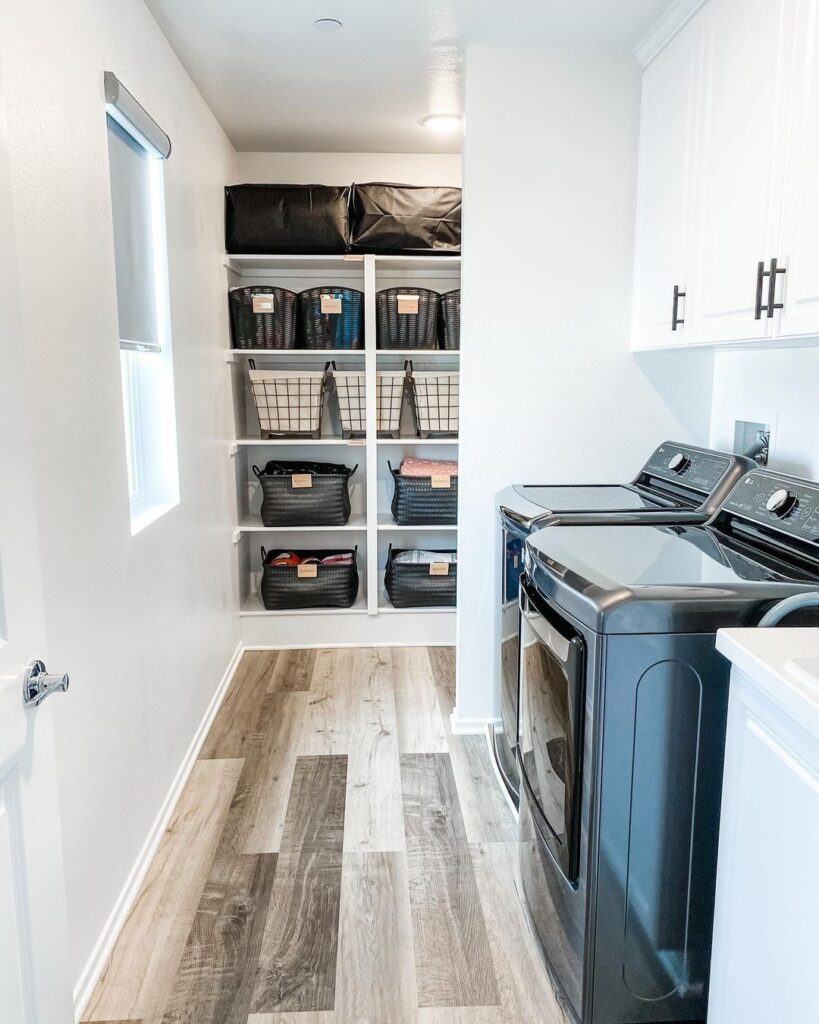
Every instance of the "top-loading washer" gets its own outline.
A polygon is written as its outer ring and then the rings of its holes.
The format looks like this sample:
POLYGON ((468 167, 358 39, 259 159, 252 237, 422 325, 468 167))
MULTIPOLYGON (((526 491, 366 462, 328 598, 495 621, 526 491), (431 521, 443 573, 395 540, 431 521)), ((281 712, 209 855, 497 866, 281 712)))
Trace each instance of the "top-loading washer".
POLYGON ((497 493, 496 579, 500 580, 496 603, 496 637, 494 667, 496 703, 500 710, 500 724, 490 732, 496 764, 502 780, 515 806, 519 801, 519 776, 515 754, 517 721, 519 608, 518 603, 518 582, 523 566, 523 543, 532 532, 553 525, 668 523, 706 523, 742 475, 755 465, 749 458, 669 441, 657 446, 632 482, 620 485, 515 485, 497 493))
MULTIPOLYGON (((746 473, 707 525, 554 527, 528 537, 521 588, 521 641, 518 758, 521 769, 520 849, 523 890, 555 980, 574 1018, 585 1024, 647 1024, 703 1021, 706 1016, 730 664, 715 649, 718 628, 756 625, 771 607, 787 597, 815 592, 819 586, 819 484, 757 469, 746 473)), ((795 613, 786 625, 819 625, 819 609, 795 613)), ((765 808, 759 807, 759 829, 766 829, 765 808)))

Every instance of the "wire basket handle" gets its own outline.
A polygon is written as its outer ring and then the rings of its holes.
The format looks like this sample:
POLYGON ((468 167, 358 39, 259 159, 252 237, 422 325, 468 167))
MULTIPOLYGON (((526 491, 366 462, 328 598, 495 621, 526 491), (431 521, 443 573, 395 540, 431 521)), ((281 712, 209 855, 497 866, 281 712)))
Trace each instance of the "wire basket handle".
POLYGON ((264 565, 266 561, 267 556, 267 552, 262 544, 261 548, 262 564, 264 565))
POLYGON ((357 464, 351 469, 348 468, 348 477, 350 477, 355 474, 358 468, 358 464, 357 464))
POLYGON ((248 365, 249 369, 256 371, 256 365, 255 358, 251 357, 248 361, 248 365))
POLYGON ((252 471, 257 478, 260 479, 262 472, 256 464, 252 464, 252 471))

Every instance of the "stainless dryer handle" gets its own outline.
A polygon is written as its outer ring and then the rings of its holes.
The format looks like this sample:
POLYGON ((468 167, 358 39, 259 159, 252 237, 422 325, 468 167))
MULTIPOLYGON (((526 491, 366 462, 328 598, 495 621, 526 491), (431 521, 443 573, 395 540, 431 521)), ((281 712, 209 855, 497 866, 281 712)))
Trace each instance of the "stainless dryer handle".
POLYGON ((521 613, 542 642, 548 647, 561 663, 567 664, 569 660, 573 639, 564 635, 547 617, 543 609, 543 599, 534 588, 529 578, 524 573, 520 579, 520 603, 521 613), (529 612, 527 605, 531 606, 534 610, 534 615, 529 612))

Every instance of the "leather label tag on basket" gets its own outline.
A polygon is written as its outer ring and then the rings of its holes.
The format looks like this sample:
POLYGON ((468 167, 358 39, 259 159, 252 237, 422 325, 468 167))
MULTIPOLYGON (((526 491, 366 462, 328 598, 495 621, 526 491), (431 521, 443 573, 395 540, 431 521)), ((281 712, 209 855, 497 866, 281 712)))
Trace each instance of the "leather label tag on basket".
POLYGON ((431 486, 434 489, 449 489, 451 486, 451 478, 449 475, 441 474, 430 476, 431 486))
POLYGON ((297 578, 317 578, 318 565, 315 563, 310 563, 306 564, 299 564, 297 567, 297 578))
POLYGON ((431 562, 429 568, 429 575, 434 576, 448 576, 450 567, 449 563, 445 562, 431 562))
POLYGON ((419 310, 419 294, 397 294, 397 313, 400 315, 417 315, 419 310))
POLYGON ((256 293, 252 295, 252 310, 254 314, 274 313, 275 309, 275 298, 273 294, 263 293, 256 293))
POLYGON ((291 474, 291 484, 293 489, 297 489, 312 488, 313 484, 312 475, 308 473, 306 474, 291 474))
POLYGON ((320 310, 322 314, 342 314, 342 298, 330 294, 320 294, 320 310))
POLYGON ((366 439, 362 438, 356 438, 347 440, 347 446, 364 447, 366 444, 366 439))

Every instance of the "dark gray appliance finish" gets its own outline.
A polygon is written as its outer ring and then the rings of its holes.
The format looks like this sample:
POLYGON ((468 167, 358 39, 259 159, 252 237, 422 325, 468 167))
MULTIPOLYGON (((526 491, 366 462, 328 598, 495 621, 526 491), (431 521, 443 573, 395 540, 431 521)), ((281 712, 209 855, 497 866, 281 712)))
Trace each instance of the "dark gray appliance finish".
MULTIPOLYGON (((815 591, 819 582, 819 485, 756 469, 745 475, 707 526, 638 526, 612 534, 612 527, 555 527, 532 535, 526 543, 522 609, 519 751, 525 798, 521 807, 521 865, 524 890, 552 972, 576 1018, 584 1024, 647 1024, 705 1020, 707 1002, 725 729, 730 667, 714 648, 717 628, 756 624, 770 607, 786 596, 815 591), (571 680, 542 640, 544 620, 557 635, 577 637, 587 651, 582 674, 571 680), (568 734, 580 755, 571 765, 571 789, 580 796, 573 817, 559 815, 568 806, 557 799, 570 761, 553 756, 555 739, 568 734), (570 686, 583 691, 583 722, 572 718, 564 698, 570 686), (573 860, 560 846, 574 842, 575 871, 565 869, 573 860)), ((817 609, 793 615, 788 625, 819 625, 817 609)))
POLYGON ((533 531, 555 525, 580 525, 599 522, 632 525, 640 523, 705 523, 739 479, 755 465, 751 459, 669 441, 658 446, 632 482, 624 485, 570 485, 566 486, 522 485, 506 488, 497 495, 499 534, 497 549, 499 556, 498 640, 495 665, 502 726, 491 734, 496 762, 512 801, 519 805, 519 776, 515 753, 517 729, 519 634, 518 579, 523 567, 523 542, 533 531))

